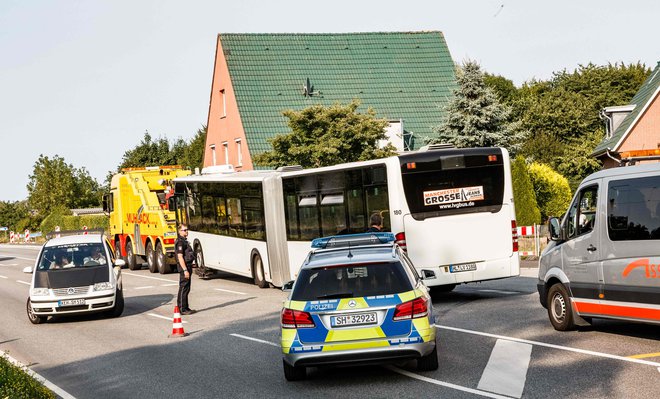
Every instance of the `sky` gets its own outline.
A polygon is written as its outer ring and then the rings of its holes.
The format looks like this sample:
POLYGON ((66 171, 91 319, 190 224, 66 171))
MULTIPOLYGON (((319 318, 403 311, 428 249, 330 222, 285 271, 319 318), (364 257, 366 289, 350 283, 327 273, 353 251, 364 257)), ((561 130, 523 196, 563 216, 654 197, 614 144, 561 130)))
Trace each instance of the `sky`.
POLYGON ((463 0, 445 1, 339 0, 325 1, 279 0, 275 1, 173 0, 0 0, 0 200, 13 201, 26 199, 28 179, 40 154, 53 158, 56 154, 78 169, 84 167, 102 184, 109 171, 118 168, 124 152, 137 146, 147 130, 153 137, 190 140, 207 119, 217 33, 325 33, 442 30, 454 61, 477 60, 484 71, 509 78, 517 85, 533 79, 550 79, 554 71, 573 70, 581 64, 643 63, 652 69, 660 59, 660 34, 657 29, 660 2, 656 0, 617 1, 607 0, 463 0))

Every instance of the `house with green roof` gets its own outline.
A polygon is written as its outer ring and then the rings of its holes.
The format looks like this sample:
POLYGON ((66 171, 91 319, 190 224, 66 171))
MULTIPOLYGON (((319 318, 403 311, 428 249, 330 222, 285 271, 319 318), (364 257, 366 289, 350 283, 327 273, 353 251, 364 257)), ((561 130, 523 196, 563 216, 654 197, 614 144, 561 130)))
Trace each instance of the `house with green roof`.
POLYGON ((389 136, 394 145, 403 150, 414 150, 423 145, 426 137, 436 137, 431 128, 440 124, 444 106, 449 100, 456 85, 455 66, 442 33, 438 31, 396 32, 328 34, 218 34, 207 124, 208 128, 204 166, 232 164, 236 170, 250 170, 255 168, 252 162, 253 156, 271 149, 268 139, 290 131, 282 111, 289 109, 299 110, 315 104, 330 105, 337 102, 346 104, 355 99, 362 101, 358 111, 365 112, 371 106, 379 117, 390 121, 389 136))
POLYGON ((634 96, 629 105, 612 107, 608 107, 602 110, 601 114, 606 122, 606 136, 596 147, 591 155, 602 161, 604 168, 614 167, 634 159, 645 161, 657 161, 660 157, 660 61, 655 68, 634 96))

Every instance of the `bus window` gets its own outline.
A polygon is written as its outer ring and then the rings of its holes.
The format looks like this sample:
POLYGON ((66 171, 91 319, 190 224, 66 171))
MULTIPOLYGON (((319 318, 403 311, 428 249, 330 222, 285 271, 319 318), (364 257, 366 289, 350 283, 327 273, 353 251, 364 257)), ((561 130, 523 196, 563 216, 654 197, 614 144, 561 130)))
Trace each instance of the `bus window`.
POLYGON ((343 193, 337 193, 323 194, 321 201, 321 223, 322 235, 325 236, 340 234, 345 234, 347 229, 346 222, 346 218, 343 193))
POLYGON ((245 237, 250 239, 265 240, 265 233, 263 213, 261 206, 261 198, 245 198, 243 201, 243 211, 245 230, 245 237))
POLYGON ((229 226, 229 235, 237 237, 244 237, 242 218, 241 200, 238 198, 228 198, 227 201, 228 216, 229 226))
POLYGON ((202 227, 200 231, 216 234, 218 233, 218 225, 216 217, 216 211, 213 197, 209 195, 201 195, 202 221, 202 227))
POLYGON ((196 189, 197 184, 193 184, 191 192, 187 199, 187 211, 189 222, 189 228, 192 230, 201 230, 203 225, 202 224, 202 220, 201 209, 198 191, 196 189))
POLYGON ((366 190, 367 217, 367 221, 371 214, 375 213, 379 213, 383 219, 383 231, 390 231, 391 227, 389 214, 388 195, 387 186, 376 186, 374 187, 368 187, 366 190))
POLYGON ((299 196, 298 205, 298 216, 300 232, 300 239, 305 240, 311 240, 320 236, 318 216, 318 208, 316 202, 316 195, 308 195, 306 196, 299 196))
POLYGON ((215 201, 216 213, 216 219, 218 227, 219 234, 224 235, 229 235, 229 229, 227 213, 226 199, 223 197, 216 197, 215 201))

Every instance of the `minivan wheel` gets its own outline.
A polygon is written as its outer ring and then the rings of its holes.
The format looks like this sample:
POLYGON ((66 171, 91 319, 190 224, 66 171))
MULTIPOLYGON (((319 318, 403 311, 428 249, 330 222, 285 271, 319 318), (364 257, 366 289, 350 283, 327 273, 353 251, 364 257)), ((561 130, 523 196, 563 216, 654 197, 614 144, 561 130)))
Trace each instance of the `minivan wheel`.
POLYGON ((548 313, 550 321, 554 328, 559 331, 564 331, 571 330, 575 328, 570 297, 566 289, 563 284, 557 283, 550 288, 548 292, 548 297, 547 301, 548 305, 548 313))
POLYGON ((432 352, 427 355, 422 357, 417 360, 417 367, 418 371, 432 371, 437 370, 439 365, 438 361, 437 346, 437 342, 432 352))
POLYGON ((286 361, 283 360, 283 364, 284 374, 287 381, 295 381, 304 380, 307 375, 306 368, 298 366, 299 367, 289 365, 286 361))
POLYGON ((44 323, 47 319, 47 316, 39 316, 35 314, 34 313, 32 308, 30 299, 28 298, 26 307, 27 313, 29 319, 32 324, 40 324, 44 323))

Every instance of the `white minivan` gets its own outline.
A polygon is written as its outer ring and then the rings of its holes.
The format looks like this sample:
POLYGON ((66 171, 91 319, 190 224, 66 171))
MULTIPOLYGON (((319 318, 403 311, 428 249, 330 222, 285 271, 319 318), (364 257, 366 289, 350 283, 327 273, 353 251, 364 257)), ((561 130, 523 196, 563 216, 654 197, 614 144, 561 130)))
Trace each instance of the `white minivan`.
POLYGON ((77 315, 87 313, 105 312, 108 316, 117 317, 123 312, 124 304, 122 289, 121 268, 125 263, 122 259, 115 260, 114 254, 102 232, 78 232, 57 232, 58 237, 48 240, 41 249, 34 268, 26 267, 23 272, 32 273, 30 291, 26 306, 28 318, 32 324, 41 324, 51 316, 77 315))
POLYGON ((555 329, 563 331, 582 325, 588 325, 592 318, 607 318, 660 324, 660 162, 644 165, 620 167, 596 172, 583 180, 561 222, 556 218, 550 218, 550 228, 551 242, 542 254, 539 263, 538 289, 541 304, 547 309, 550 321, 555 329))

